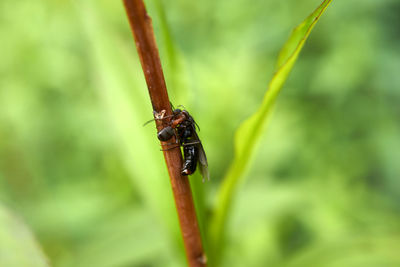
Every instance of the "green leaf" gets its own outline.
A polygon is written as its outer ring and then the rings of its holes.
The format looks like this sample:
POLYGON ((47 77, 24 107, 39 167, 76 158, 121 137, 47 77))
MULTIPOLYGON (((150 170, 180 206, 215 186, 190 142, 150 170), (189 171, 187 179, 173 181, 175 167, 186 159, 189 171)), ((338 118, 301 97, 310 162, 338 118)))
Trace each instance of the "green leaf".
POLYGON ((14 267, 18 267, 22 266, 27 267, 42 267, 49 266, 46 257, 31 232, 19 219, 8 210, 1 205, 0 206, 0 266, 14 267))
POLYGON ((210 238, 214 248, 214 253, 223 247, 223 241, 225 233, 225 226, 227 218, 235 192, 239 184, 243 179, 243 174, 250 162, 251 157, 254 153, 257 144, 263 132, 275 101, 282 87, 294 65, 303 46, 315 24, 331 2, 331 0, 324 0, 321 5, 298 26, 294 30, 280 52, 277 63, 277 69, 270 82, 262 103, 258 110, 240 126, 235 135, 235 157, 225 177, 222 185, 218 193, 218 200, 216 210, 210 226, 210 238))

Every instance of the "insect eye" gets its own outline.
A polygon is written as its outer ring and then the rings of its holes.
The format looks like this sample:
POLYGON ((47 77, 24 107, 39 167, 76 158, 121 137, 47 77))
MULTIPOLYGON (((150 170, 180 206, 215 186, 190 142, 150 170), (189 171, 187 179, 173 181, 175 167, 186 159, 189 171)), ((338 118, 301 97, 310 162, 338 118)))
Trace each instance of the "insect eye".
POLYGON ((174 131, 172 127, 171 126, 167 126, 158 132, 157 136, 160 141, 166 141, 170 139, 171 139, 174 134, 174 131))
POLYGON ((181 109, 176 109, 172 112, 176 115, 182 112, 181 109))

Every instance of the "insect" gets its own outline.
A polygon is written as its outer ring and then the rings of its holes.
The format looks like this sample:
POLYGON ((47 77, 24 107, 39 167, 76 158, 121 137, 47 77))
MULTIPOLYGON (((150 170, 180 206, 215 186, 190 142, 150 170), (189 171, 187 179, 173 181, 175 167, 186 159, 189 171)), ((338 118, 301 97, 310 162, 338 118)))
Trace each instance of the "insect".
MULTIPOLYGON (((200 130, 197 124, 189 113, 189 112, 184 109, 179 109, 173 109, 172 117, 169 124, 157 133, 158 139, 162 141, 169 141, 174 135, 176 138, 178 146, 181 146, 183 150, 184 162, 180 173, 185 176, 190 175, 194 173, 198 164, 204 181, 206 177, 209 181, 208 163, 204 149, 196 131, 196 127, 200 130)), ((155 119, 162 119, 167 118, 163 114, 155 119)), ((175 148, 173 147, 168 149, 175 148)))

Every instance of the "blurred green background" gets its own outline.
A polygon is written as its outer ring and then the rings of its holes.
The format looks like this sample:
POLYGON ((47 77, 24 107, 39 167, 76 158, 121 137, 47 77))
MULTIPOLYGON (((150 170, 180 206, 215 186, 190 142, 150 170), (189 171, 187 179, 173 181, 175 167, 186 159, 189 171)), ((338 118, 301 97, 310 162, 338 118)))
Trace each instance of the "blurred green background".
MULTIPOLYGON (((122 1, 91 0, 57 1, 1 0, 0 5, 0 261, 1 266, 113 267, 142 266, 185 266, 185 259, 168 177, 153 125, 142 127, 143 123, 152 117, 151 105, 122 1)), ((278 100, 274 112, 242 185, 236 195, 227 229, 227 241, 220 266, 400 266, 400 107, 400 2, 396 0, 354 0, 333 2, 316 26, 278 100)), ((204 232, 216 203, 215 196, 233 156, 233 135, 240 123, 257 109, 273 71, 277 55, 292 29, 320 4, 319 0, 274 0, 167 1, 155 0, 145 2, 152 17, 171 100, 175 105, 182 104, 189 110, 201 127, 200 135, 208 156, 211 181, 203 184, 198 174, 191 177, 204 232)))

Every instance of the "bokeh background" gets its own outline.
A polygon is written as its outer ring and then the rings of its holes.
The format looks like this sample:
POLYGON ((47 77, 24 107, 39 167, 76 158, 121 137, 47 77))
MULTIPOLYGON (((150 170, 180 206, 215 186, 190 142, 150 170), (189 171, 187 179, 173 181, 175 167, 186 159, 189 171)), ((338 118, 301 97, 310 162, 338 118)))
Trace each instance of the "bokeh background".
MULTIPOLYGON (((185 259, 168 177, 153 125, 142 127, 143 123, 152 117, 152 110, 132 37, 121 1, 91 0, 60 1, 2 0, 0 4, 0 260, 4 267, 45 266, 44 256, 52 267, 70 267, 185 266, 185 259)), ((334 0, 316 26, 279 98, 267 129, 235 198, 227 229, 227 240, 221 266, 400 266, 400 30, 400 2, 395 0, 364 0, 342 1, 334 0)), ((165 1, 146 1, 152 17, 171 100, 186 107, 201 127, 200 135, 208 156, 211 180, 203 185, 198 175, 191 176, 197 203, 203 211, 200 224, 205 232, 214 206, 216 194, 233 156, 233 136, 240 123, 257 109, 273 71, 277 55, 292 29, 317 7, 319 0, 275 0, 165 1)))

